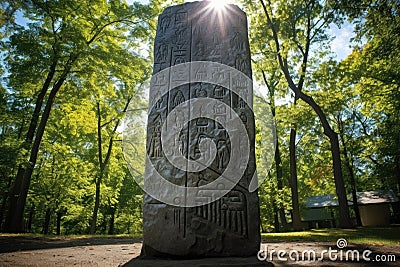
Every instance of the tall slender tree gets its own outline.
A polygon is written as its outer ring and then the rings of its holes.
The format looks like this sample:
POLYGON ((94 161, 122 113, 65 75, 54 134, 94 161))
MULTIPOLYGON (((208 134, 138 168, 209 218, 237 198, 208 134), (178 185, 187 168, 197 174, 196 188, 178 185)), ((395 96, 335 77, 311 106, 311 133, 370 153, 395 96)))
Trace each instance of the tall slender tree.
POLYGON ((14 24, 12 34, 1 42, 8 55, 7 65, 9 73, 8 84, 11 91, 24 91, 33 101, 33 110, 24 140, 23 148, 26 152, 27 160, 19 165, 10 196, 5 227, 6 232, 23 232, 23 218, 24 210, 33 172, 36 165, 44 133, 58 94, 64 88, 66 83, 73 83, 79 80, 80 75, 86 75, 99 69, 115 71, 120 62, 118 51, 129 51, 128 55, 133 59, 138 56, 131 51, 139 45, 134 41, 139 38, 146 39, 148 31, 145 15, 149 13, 144 6, 137 4, 129 6, 123 1, 107 1, 103 0, 91 1, 31 1, 14 1, 13 5, 18 5, 20 13, 30 22, 26 25, 14 24))
MULTIPOLYGON (((319 119, 325 134, 329 138, 333 166, 334 176, 339 205, 339 218, 340 226, 345 228, 352 227, 347 201, 345 185, 343 178, 338 135, 331 126, 323 110, 314 99, 314 98, 305 92, 307 77, 310 67, 313 54, 317 54, 313 46, 319 45, 323 47, 327 38, 324 29, 337 18, 335 11, 326 3, 322 3, 313 0, 305 1, 269 1, 259 0, 265 19, 264 25, 259 21, 260 27, 264 26, 270 33, 269 35, 271 39, 265 42, 269 50, 274 52, 276 59, 289 87, 294 93, 296 98, 301 100, 308 104, 314 111, 319 119)), ((256 4, 247 1, 248 6, 253 6, 256 4)))

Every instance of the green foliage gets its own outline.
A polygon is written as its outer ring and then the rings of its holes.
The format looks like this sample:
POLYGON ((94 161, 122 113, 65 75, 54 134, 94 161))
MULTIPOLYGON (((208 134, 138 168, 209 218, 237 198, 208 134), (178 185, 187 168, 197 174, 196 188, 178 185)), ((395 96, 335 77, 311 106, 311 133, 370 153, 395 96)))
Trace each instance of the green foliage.
POLYGON ((47 122, 31 181, 25 213, 27 219, 33 214, 33 220, 27 228, 40 233, 44 224, 46 210, 51 212, 49 233, 55 233, 57 213, 61 213, 62 223, 61 232, 69 234, 84 233, 88 231, 95 199, 95 186, 98 181, 101 191, 98 225, 100 233, 105 233, 109 231, 134 233, 140 231, 140 209, 134 207, 141 206, 141 193, 128 172, 122 153, 120 130, 122 118, 130 101, 140 104, 142 93, 141 83, 151 75, 150 51, 144 51, 149 47, 155 32, 156 18, 161 6, 153 1, 147 6, 136 3, 130 6, 124 1, 97 1, 17 1, 2 4, 2 34, 1 47, 4 52, 4 77, 1 89, 1 141, 0 151, 10 157, 2 157, 0 163, 2 178, 0 184, 4 203, 11 188, 18 164, 26 162, 30 148, 22 144, 40 92, 45 92, 44 103, 50 98, 50 87, 62 85, 53 104, 53 109, 47 122), (19 26, 17 16, 22 16, 27 23, 19 26), (112 213, 114 217, 114 224, 120 225, 110 226, 112 213), (121 195, 121 190, 132 193, 121 195), (100 125, 101 140, 98 134, 100 125))
MULTIPOLYGON (((142 127, 132 120, 127 126, 134 134, 127 140, 130 165, 126 164, 122 151, 122 120, 129 104, 139 109, 144 108, 142 83, 151 76, 152 46, 158 16, 167 5, 184 1, 150 1, 149 5, 134 4, 130 6, 123 1, 54 1, 3 1, 0 5, 1 70, 0 95, 0 168, 1 215, 0 222, 4 221, 6 203, 19 166, 27 166, 31 145, 24 142, 39 95, 44 89, 43 104, 39 110, 40 119, 53 87, 61 81, 45 130, 31 180, 25 214, 27 229, 37 233, 44 231, 46 212, 50 210, 49 233, 56 233, 57 214, 61 214, 61 234, 88 234, 96 205, 96 185, 99 189, 96 231, 100 234, 139 234, 142 226, 141 216, 142 192, 134 180, 128 168, 138 177, 142 177, 144 169, 145 137, 142 127), (27 23, 19 24, 22 16, 27 23)), ((400 184, 400 103, 399 72, 400 26, 398 5, 393 1, 294 1, 272 1, 269 11, 274 14, 273 23, 280 35, 280 54, 287 65, 292 67, 290 73, 294 83, 313 98, 320 106, 332 128, 339 133, 344 175, 349 194, 351 186, 350 174, 354 174, 357 190, 396 189, 400 184), (341 24, 347 16, 356 27, 356 45, 352 54, 340 63, 331 58, 329 28, 330 23, 341 24), (310 53, 306 55, 307 40, 311 37, 314 44, 310 46, 310 53)), ((274 231, 274 217, 278 209, 292 211, 289 157, 290 130, 295 127, 297 131, 296 151, 299 200, 301 208, 309 196, 335 193, 329 142, 313 110, 302 101, 295 103, 288 89, 290 85, 279 65, 271 28, 266 26, 264 13, 257 1, 241 1, 247 12, 250 23, 250 41, 255 79, 266 85, 263 94, 268 96, 266 101, 258 96, 253 100, 256 120, 256 155, 259 177, 266 178, 259 190, 263 231, 274 231), (280 165, 267 168, 273 160, 271 140, 276 137, 279 144, 281 161, 280 165), (270 116, 267 111, 271 106, 276 128, 276 136, 265 130, 270 128, 270 116), (280 168, 283 176, 277 179, 280 168)))

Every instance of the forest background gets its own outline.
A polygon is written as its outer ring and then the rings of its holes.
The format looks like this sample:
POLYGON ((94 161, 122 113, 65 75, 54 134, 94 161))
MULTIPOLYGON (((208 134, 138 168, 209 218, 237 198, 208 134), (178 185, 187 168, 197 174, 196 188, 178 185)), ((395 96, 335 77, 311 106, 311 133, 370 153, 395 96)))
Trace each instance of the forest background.
MULTIPOLYGON (((0 2, 0 55, 1 59, 0 110, 0 229, 5 232, 27 232, 49 234, 141 234, 141 219, 142 191, 132 176, 143 176, 144 132, 139 130, 136 136, 138 161, 133 165, 134 173, 129 172, 122 150, 121 121, 129 107, 135 106, 138 110, 146 109, 144 83, 151 77, 153 46, 158 16, 165 7, 183 1, 168 1, 126 2, 122 0, 16 0, 0 2)), ((392 190, 398 195, 400 190, 400 55, 400 35, 399 2, 395 0, 357 0, 351 1, 279 0, 255 1, 236 1, 248 14, 254 78, 263 85, 265 98, 256 97, 254 107, 257 125, 264 123, 266 106, 272 110, 277 130, 277 148, 272 169, 268 170, 264 161, 263 131, 256 131, 258 170, 266 179, 259 189, 262 228, 265 232, 302 229, 301 214, 308 196, 335 194, 340 204, 337 214, 339 227, 350 227, 357 223, 357 208, 347 206, 346 198, 351 199, 356 191, 392 190), (332 43, 343 26, 351 24, 355 32, 349 43, 351 54, 339 58, 332 50, 332 43)))

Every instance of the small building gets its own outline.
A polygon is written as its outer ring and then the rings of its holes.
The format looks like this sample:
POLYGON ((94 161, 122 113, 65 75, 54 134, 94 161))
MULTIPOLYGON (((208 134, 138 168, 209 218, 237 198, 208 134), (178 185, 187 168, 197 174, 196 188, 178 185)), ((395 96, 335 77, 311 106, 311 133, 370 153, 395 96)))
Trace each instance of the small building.
POLYGON ((331 228, 336 227, 334 212, 334 208, 338 207, 338 202, 335 195, 331 194, 326 195, 309 197, 306 201, 305 206, 306 208, 302 210, 301 215, 302 221, 308 224, 308 228, 331 228))
MULTIPOLYGON (((391 224, 391 205, 395 204, 399 204, 399 199, 392 190, 387 191, 377 191, 357 192, 357 201, 361 218, 362 226, 386 226, 391 224)), ((307 198, 305 207, 302 211, 302 221, 307 222, 310 228, 336 227, 336 221, 334 216, 335 212, 334 211, 338 206, 337 196, 330 193, 329 195, 315 196, 307 198)), ((353 202, 350 194, 348 197, 348 205, 353 207, 353 202)))
POLYGON ((357 192, 357 202, 359 206, 361 221, 363 226, 385 226, 390 225, 391 221, 391 210, 390 208, 391 204, 399 202, 399 199, 392 190, 386 191, 388 192, 379 191, 357 192))

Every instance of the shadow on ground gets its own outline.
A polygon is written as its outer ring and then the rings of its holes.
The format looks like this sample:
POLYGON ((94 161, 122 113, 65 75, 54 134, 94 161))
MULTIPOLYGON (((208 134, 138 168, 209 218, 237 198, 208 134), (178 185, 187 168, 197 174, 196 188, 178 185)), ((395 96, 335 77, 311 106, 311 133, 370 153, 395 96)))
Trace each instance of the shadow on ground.
POLYGON ((121 266, 123 267, 188 267, 186 266, 195 267, 244 267, 271 267, 275 266, 272 263, 259 261, 256 257, 244 258, 230 257, 225 258, 207 258, 203 259, 183 260, 173 260, 163 259, 165 260, 157 259, 145 259, 135 258, 121 266))
POLYGON ((55 237, 38 237, 16 236, 0 236, 0 253, 5 253, 21 251, 36 250, 46 249, 61 248, 67 248, 81 246, 115 245, 126 244, 141 243, 141 240, 137 238, 81 238, 55 237))

